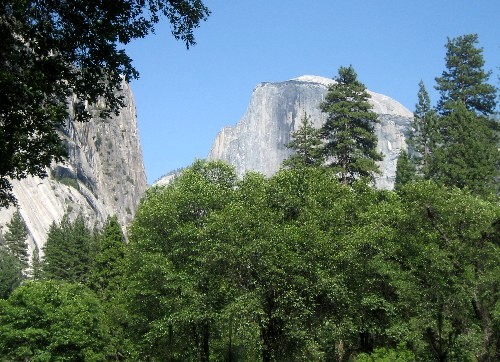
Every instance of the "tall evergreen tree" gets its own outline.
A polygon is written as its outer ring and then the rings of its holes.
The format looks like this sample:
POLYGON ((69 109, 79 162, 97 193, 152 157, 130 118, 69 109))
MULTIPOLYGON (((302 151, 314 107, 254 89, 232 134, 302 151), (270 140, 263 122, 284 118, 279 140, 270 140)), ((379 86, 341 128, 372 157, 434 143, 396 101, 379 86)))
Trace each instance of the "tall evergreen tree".
POLYGON ((35 247, 33 251, 32 260, 32 272, 31 276, 33 280, 40 280, 41 278, 41 264, 38 245, 37 247, 35 244, 35 247))
POLYGON ((110 217, 107 220, 101 234, 97 237, 96 254, 93 259, 91 275, 91 285, 96 291, 100 297, 106 299, 119 285, 120 281, 119 279, 124 273, 125 242, 123 233, 116 217, 110 217))
POLYGON ((328 92, 320 106, 322 112, 327 113, 327 120, 321 129, 322 137, 325 141, 324 152, 330 167, 337 173, 340 181, 344 184, 350 184, 355 180, 362 177, 373 179, 373 174, 380 171, 375 162, 382 160, 382 155, 376 151, 377 137, 374 132, 374 125, 377 121, 377 115, 372 111, 372 107, 368 101, 370 97, 364 85, 358 81, 356 73, 352 66, 339 68, 336 82, 329 87, 328 92))
POLYGON ((481 48, 477 48, 478 38, 476 34, 469 34, 447 41, 446 68, 441 77, 436 78, 437 84, 436 89, 440 91, 441 97, 438 103, 438 110, 441 115, 438 121, 438 129, 437 144, 429 171, 430 177, 449 186, 467 187, 477 194, 497 193, 497 187, 495 180, 499 173, 500 160, 496 123, 487 118, 493 114, 496 104, 496 88, 487 83, 490 73, 483 70, 484 62, 481 48))
POLYGON ((66 214, 59 225, 55 223, 50 227, 46 244, 44 248, 44 257, 42 267, 42 274, 45 279, 57 279, 72 282, 88 283, 91 263, 91 248, 92 234, 85 224, 83 217, 80 215, 72 223, 66 214))
POLYGON ((9 253, 15 257, 20 262, 23 269, 27 268, 29 263, 29 257, 27 247, 27 241, 28 231, 25 223, 19 211, 20 210, 16 210, 13 215, 9 223, 6 224, 8 231, 4 234, 4 238, 5 246, 9 253))
POLYGON ((488 115, 493 113, 496 105, 496 91, 495 87, 487 83, 491 73, 484 70, 483 48, 477 48, 478 38, 477 34, 468 34, 452 39, 448 39, 446 46, 447 51, 445 59, 446 63, 446 68, 441 77, 436 78, 437 85, 436 88, 440 93, 441 97, 438 103, 438 109, 441 114, 448 114, 453 106, 452 103, 459 101, 465 104, 466 109, 484 115, 488 115))
POLYGON ((286 146, 296 152, 283 162, 283 165, 290 168, 301 167, 318 166, 322 164, 323 160, 320 147, 321 143, 320 134, 320 130, 315 128, 312 123, 311 118, 305 112, 298 129, 298 130, 291 134, 292 140, 286 146))
POLYGON ((416 170, 415 165, 409 157, 408 153, 404 150, 402 150, 398 157, 396 169, 395 184, 395 189, 398 190, 404 185, 416 179, 416 170))
POLYGON ((497 192, 498 186, 495 178, 499 175, 500 155, 497 144, 497 138, 491 127, 491 121, 482 116, 478 117, 474 112, 467 110, 463 103, 459 102, 450 108, 450 113, 439 120, 439 128, 441 144, 435 151, 430 171, 431 178, 449 186, 456 186, 460 188, 467 187, 477 194, 483 195, 497 192))
POLYGON ((23 280, 22 267, 19 261, 10 253, 3 247, 0 246, 0 299, 6 299, 12 292, 15 289, 20 285, 23 280))
POLYGON ((429 168, 435 141, 436 141, 436 128, 437 116, 431 105, 430 98, 423 81, 419 82, 418 101, 415 107, 414 117, 412 123, 412 128, 409 139, 409 144, 413 149, 413 153, 411 159, 422 176, 427 177, 429 173, 429 168))

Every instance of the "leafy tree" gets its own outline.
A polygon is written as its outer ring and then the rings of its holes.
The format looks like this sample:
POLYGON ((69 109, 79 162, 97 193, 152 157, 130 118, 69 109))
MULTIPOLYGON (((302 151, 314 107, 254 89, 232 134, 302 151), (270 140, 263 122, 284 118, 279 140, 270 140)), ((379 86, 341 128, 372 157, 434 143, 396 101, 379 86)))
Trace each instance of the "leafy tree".
POLYGON ((358 81, 356 73, 352 66, 347 67, 340 67, 335 83, 330 86, 324 100, 320 105, 322 112, 327 113, 327 120, 322 128, 322 137, 325 141, 324 152, 330 167, 334 169, 342 183, 350 184, 360 177, 365 177, 373 179, 373 173, 380 171, 375 162, 382 160, 382 156, 376 150, 377 140, 373 125, 377 120, 377 116, 371 109, 371 104, 367 101, 370 97, 364 85, 358 81))
POLYGON ((450 112, 454 102, 462 102, 468 111, 474 112, 485 115, 493 114, 496 104, 496 91, 495 87, 487 83, 489 77, 492 72, 484 72, 484 68, 483 49, 477 47, 478 42, 478 38, 477 34, 468 34, 452 39, 448 39, 446 46, 447 51, 445 59, 446 64, 446 68, 441 77, 436 78, 437 85, 436 88, 440 93, 441 97, 438 103, 438 109, 442 115, 450 112))
POLYGON ((121 46, 154 31, 155 26, 163 17, 169 21, 174 38, 183 40, 187 47, 195 44, 193 31, 209 15, 209 11, 200 0, 146 0, 122 0, 107 2, 96 0, 46 1, 42 2, 33 0, 21 1, 10 0, 2 2, 0 10, 0 36, 2 43, 0 50, 0 162, 0 206, 5 206, 14 201, 10 179, 22 179, 28 174, 46 176, 46 167, 54 160, 59 162, 66 153, 57 131, 68 115, 67 98, 74 95, 70 114, 79 120, 87 120, 94 111, 105 116, 112 112, 118 112, 123 105, 123 97, 117 92, 121 87, 121 83, 138 77, 138 73, 132 65, 132 61, 121 46), (104 107, 93 107, 99 101, 104 107))
POLYGON ((383 251, 376 258, 379 273, 389 279, 388 284, 394 291, 393 307, 397 312, 387 331, 389 335, 398 336, 399 342, 405 342, 420 360, 448 361, 453 360, 473 360, 486 361, 495 360, 498 352, 499 330, 495 325, 494 316, 499 300, 497 275, 499 271, 500 250, 497 243, 499 208, 495 202, 484 201, 463 190, 455 188, 450 190, 430 182, 418 182, 405 185, 399 192, 400 197, 391 201, 391 213, 384 215, 377 210, 378 215, 369 229, 376 230, 375 240, 383 251))
POLYGON ((415 361, 415 357, 414 353, 405 348, 404 344, 400 344, 396 349, 389 349, 384 347, 375 349, 371 354, 362 353, 355 358, 354 362, 410 362, 415 361))
POLYGON ((5 299, 19 286, 24 279, 22 272, 22 267, 19 261, 10 253, 0 246, 0 298, 5 299))
POLYGON ((418 101, 416 105, 413 120, 411 126, 411 131, 408 144, 413 148, 411 159, 416 164, 419 174, 424 177, 428 177, 430 164, 432 160, 432 152, 436 145, 437 120, 437 116, 430 103, 430 98, 423 81, 419 82, 418 101))
POLYGON ((6 300, 0 300, 0 354, 5 360, 56 361, 70 360, 87 361, 105 361, 107 356, 108 329, 104 322, 104 313, 98 299, 84 286, 80 284, 70 284, 58 281, 28 281, 20 287, 6 300))
POLYGON ((126 301, 127 285, 125 259, 126 248, 125 239, 120 225, 116 217, 114 216, 107 219, 101 231, 94 231, 94 237, 92 243, 91 252, 92 258, 89 274, 89 285, 99 298, 103 307, 106 311, 105 320, 110 329, 110 338, 108 346, 110 356, 117 360, 123 360, 131 357, 132 346, 127 334, 129 327, 130 320, 129 315, 126 309, 126 301))
POLYGON ((130 230, 130 251, 128 255, 130 306, 133 319, 134 333, 142 357, 157 358, 169 360, 194 360, 208 361, 213 350, 211 341, 215 339, 221 307, 225 302, 227 284, 224 284, 219 272, 213 269, 213 249, 219 244, 205 235, 207 222, 211 215, 221 209, 230 201, 236 181, 236 175, 233 168, 220 162, 209 162, 197 161, 192 167, 187 169, 167 187, 150 189, 140 206, 130 230))
POLYGON ((29 257, 27 247, 27 239, 28 233, 26 225, 18 209, 13 215, 9 223, 6 224, 8 231, 4 234, 4 238, 5 246, 9 253, 13 255, 20 263, 23 269, 27 268, 29 263, 29 257))
POLYGON ((321 147, 320 130, 315 128, 314 127, 310 117, 305 112, 298 129, 298 130, 291 134, 292 140, 286 146, 294 151, 295 153, 291 155, 288 159, 283 162, 283 166, 294 168, 295 167, 299 167, 318 166, 322 164, 323 160, 321 152, 321 147))
POLYGON ((449 107, 450 113, 440 118, 438 124, 441 144, 435 150, 430 170, 431 178, 448 186, 467 187, 477 194, 483 195, 497 192, 498 186, 496 178, 499 174, 500 160, 500 153, 497 145, 498 139, 492 128, 491 121, 468 110, 463 103, 457 103, 449 107))
POLYGON ((42 267, 42 274, 43 278, 48 279, 62 280, 74 283, 78 282, 86 284, 89 282, 89 277, 91 265, 92 255, 90 256, 92 236, 81 215, 71 222, 68 215, 65 215, 59 225, 55 223, 50 227, 46 243, 44 247, 44 257, 42 267))
POLYGON ((416 180, 416 168, 414 164, 410 158, 409 158, 408 154, 405 150, 401 150, 397 160, 395 180, 395 190, 397 190, 407 183, 416 180))

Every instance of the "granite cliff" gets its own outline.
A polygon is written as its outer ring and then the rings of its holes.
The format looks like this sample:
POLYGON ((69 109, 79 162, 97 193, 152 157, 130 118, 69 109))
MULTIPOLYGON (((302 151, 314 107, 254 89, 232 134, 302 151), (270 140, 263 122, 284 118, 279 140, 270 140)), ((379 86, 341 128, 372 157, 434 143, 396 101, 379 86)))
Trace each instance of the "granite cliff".
MULTIPOLYGON (((208 160, 223 160, 235 166, 239 176, 250 170, 258 171, 269 177, 280 168, 282 161, 290 155, 292 151, 285 146, 289 142, 291 132, 296 131, 305 112, 310 116, 316 127, 320 127, 325 122, 326 118, 319 109, 319 105, 327 91, 327 86, 335 81, 331 79, 315 76, 303 76, 292 80, 276 83, 261 83, 254 89, 248 109, 239 122, 233 127, 224 127, 216 137, 208 156, 208 160)), ((384 160, 379 163, 382 174, 376 177, 376 184, 378 188, 393 189, 397 159, 400 149, 406 149, 405 136, 412 118, 412 113, 396 101, 384 95, 369 91, 374 111, 378 114, 380 122, 375 128, 378 139, 378 150, 384 155, 384 160)))
MULTIPOLYGON (((32 177, 13 181, 13 191, 18 201, 20 212, 29 230, 29 241, 30 251, 36 245, 41 249, 45 243, 49 227, 55 221, 59 221, 66 212, 73 218, 78 214, 83 214, 89 225, 100 224, 110 215, 116 215, 123 228, 132 220, 137 206, 147 186, 138 132, 135 106, 132 93, 128 84, 123 84, 122 92, 126 105, 119 114, 108 119, 94 118, 86 123, 75 122, 71 113, 60 135, 67 146, 68 158, 65 162, 51 165, 47 178, 32 177)), ((9 222, 15 206, 0 210, 0 228, 9 222)))

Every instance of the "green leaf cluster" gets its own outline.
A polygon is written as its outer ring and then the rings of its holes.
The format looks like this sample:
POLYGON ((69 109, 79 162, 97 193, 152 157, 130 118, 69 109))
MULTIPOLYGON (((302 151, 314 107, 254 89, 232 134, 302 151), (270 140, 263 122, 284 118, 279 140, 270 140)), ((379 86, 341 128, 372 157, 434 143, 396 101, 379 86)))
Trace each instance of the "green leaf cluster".
POLYGON ((80 284, 74 284, 58 281, 28 281, 13 292, 7 300, 0 300, 0 355, 2 360, 19 361, 107 361, 107 345, 109 341, 109 332, 104 321, 104 312, 97 298, 87 288, 80 284))
POLYGON ((169 21, 173 37, 184 42, 187 47, 195 44, 193 31, 207 18, 210 12, 201 0, 120 0, 109 2, 98 0, 50 1, 22 0, 6 0, 0 7, 0 99, 0 206, 7 206, 15 201, 10 180, 24 178, 28 175, 46 176, 46 168, 53 161, 61 161, 67 154, 59 132, 68 117, 84 121, 93 116, 108 116, 112 113, 118 113, 124 104, 124 96, 119 94, 123 81, 129 81, 139 76, 123 46, 134 39, 141 38, 154 31, 156 24, 163 18, 169 21), (105 106, 97 107, 98 103, 105 106))
POLYGON ((129 307, 136 354, 154 360, 342 360, 376 358, 403 360, 490 360, 499 354, 500 328, 498 323, 500 250, 498 245, 500 210, 497 203, 483 200, 457 188, 449 190, 430 182, 414 182, 401 187, 398 192, 376 191, 360 180, 348 188, 337 181, 333 170, 313 167, 285 169, 269 179, 251 172, 237 182, 233 169, 223 164, 198 161, 167 187, 151 189, 141 204, 130 231, 130 249, 127 255, 129 307))

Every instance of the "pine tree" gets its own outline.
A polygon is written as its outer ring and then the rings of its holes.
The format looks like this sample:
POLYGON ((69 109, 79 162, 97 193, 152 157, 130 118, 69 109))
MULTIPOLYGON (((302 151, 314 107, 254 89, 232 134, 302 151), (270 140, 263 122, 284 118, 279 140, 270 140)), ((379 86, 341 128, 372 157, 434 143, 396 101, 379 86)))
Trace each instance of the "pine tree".
POLYGON ((404 150, 402 150, 398 157, 396 169, 395 184, 395 189, 398 190, 404 185, 412 181, 416 181, 416 169, 415 165, 409 157, 407 152, 404 150))
POLYGON ((103 298, 107 298, 114 289, 119 288, 120 278, 124 273, 125 242, 123 233, 120 224, 115 216, 107 219, 101 234, 97 236, 96 254, 93 261, 91 275, 91 287, 103 298))
POLYGON ((474 112, 467 110, 463 103, 459 102, 451 107, 449 114, 439 119, 439 125, 441 145, 436 149, 430 171, 431 178, 448 186, 455 186, 461 188, 467 187, 477 194, 483 195, 497 192, 498 186, 495 178, 499 176, 500 158, 500 153, 497 147, 498 140, 492 128, 491 121, 482 116, 478 117, 474 112))
POLYGON ((29 262, 29 257, 27 247, 27 239, 28 233, 26 225, 19 211, 20 210, 16 210, 13 215, 9 223, 6 224, 8 231, 4 234, 4 238, 5 246, 9 253, 15 257, 21 263, 22 269, 28 268, 29 262))
POLYGON ((91 247, 92 235, 90 231, 86 226, 82 216, 78 216, 73 223, 70 221, 68 215, 65 215, 58 226, 55 222, 50 227, 46 244, 44 248, 44 257, 42 265, 42 274, 45 279, 56 279, 87 284, 89 279, 91 260, 91 247))
POLYGON ((35 280, 40 280, 41 278, 41 263, 39 254, 39 250, 38 246, 35 245, 35 247, 33 251, 32 260, 32 279, 35 280))
POLYGON ((496 106, 496 91, 495 87, 487 83, 491 72, 484 71, 483 49, 477 47, 478 42, 478 38, 477 34, 468 34, 453 39, 449 39, 446 45, 447 51, 445 59, 446 63, 446 68, 441 77, 436 78, 437 85, 436 88, 440 93, 441 97, 438 103, 438 109, 441 114, 447 114, 453 106, 453 102, 462 102, 465 106, 467 110, 485 115, 489 115, 493 113, 496 106))
POLYGON ((373 180, 373 174, 380 171, 375 162, 382 160, 382 155, 376 151, 377 137, 374 132, 374 125, 377 121, 377 115, 372 111, 372 107, 368 101, 370 97, 364 85, 358 81, 356 73, 352 66, 339 68, 337 82, 329 87, 328 92, 320 106, 322 112, 327 113, 327 120, 323 126, 321 132, 322 137, 325 141, 324 152, 330 167, 337 173, 340 181, 345 184, 350 184, 358 178, 366 177, 373 180))
POLYGON ((418 102, 415 107, 414 117, 412 123, 412 127, 408 142, 414 151, 411 158, 415 165, 419 174, 423 176, 424 178, 428 176, 432 153, 436 139, 436 128, 437 116, 435 112, 431 107, 430 98, 423 81, 419 81, 418 102))
POLYGON ((496 103, 495 99, 496 93, 495 88, 487 83, 490 73, 483 70, 484 62, 481 48, 476 47, 478 40, 477 34, 470 34, 447 41, 446 68, 442 77, 436 79, 441 96, 438 107, 441 116, 438 121, 438 135, 435 149, 429 171, 430 177, 449 186, 468 187, 475 193, 481 195, 485 194, 496 193, 498 188, 495 178, 499 175, 500 159, 500 154, 498 149, 497 124, 488 118, 493 114, 496 103))
POLYGON ((285 146, 295 151, 296 152, 283 162, 283 166, 292 168, 301 167, 318 166, 322 164, 323 160, 320 147, 321 143, 320 134, 320 130, 315 128, 312 123, 311 118, 305 112, 298 129, 298 130, 291 134, 292 140, 285 146))
POLYGON ((12 292, 15 289, 21 284, 24 278, 22 272, 22 267, 19 261, 10 253, 3 247, 0 247, 0 299, 6 299, 12 292))

